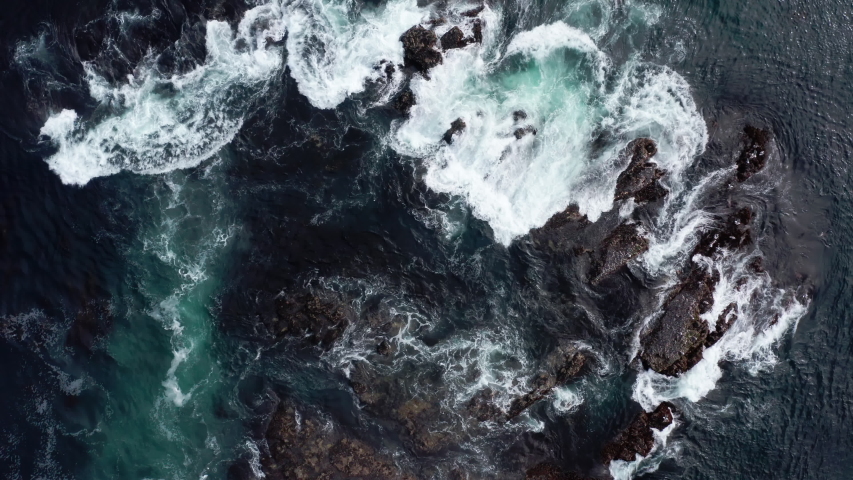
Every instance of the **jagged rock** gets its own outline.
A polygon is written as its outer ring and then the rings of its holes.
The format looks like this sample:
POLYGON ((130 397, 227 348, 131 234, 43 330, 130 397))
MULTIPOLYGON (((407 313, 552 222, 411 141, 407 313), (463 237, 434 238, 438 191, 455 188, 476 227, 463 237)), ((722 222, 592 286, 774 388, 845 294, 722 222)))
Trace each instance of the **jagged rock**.
POLYGON ((572 346, 566 345, 557 348, 545 359, 546 372, 541 373, 534 379, 532 391, 512 401, 506 416, 507 420, 514 418, 535 403, 547 396, 556 386, 564 384, 581 373, 587 361, 587 357, 572 346))
POLYGON ((461 133, 466 127, 466 123, 460 118, 458 118, 451 123, 451 127, 444 133, 443 140, 450 145, 453 141, 453 136, 458 133, 461 133))
POLYGON ((413 91, 407 87, 400 92, 394 100, 393 107, 401 113, 407 115, 410 113, 411 107, 417 103, 413 91))
POLYGON ((386 66, 385 65, 384 71, 388 80, 391 80, 396 70, 394 64, 389 62, 386 66))
POLYGON ((434 48, 438 41, 437 34, 418 25, 409 29, 400 37, 404 50, 404 63, 406 67, 411 67, 422 73, 426 73, 430 69, 443 62, 441 53, 434 48))
POLYGON ((699 316, 709 310, 713 301, 713 290, 717 280, 706 274, 700 268, 696 268, 689 277, 680 284, 670 296, 663 307, 664 313, 641 338, 642 350, 640 357, 645 367, 666 375, 674 376, 688 370, 702 359, 702 354, 709 331, 707 322, 699 316))
POLYGON ((674 415, 677 411, 672 403, 664 402, 657 407, 652 413, 643 412, 636 417, 627 428, 618 435, 614 440, 603 448, 603 459, 606 464, 614 460, 635 461, 637 453, 646 457, 654 446, 654 435, 652 429, 660 431, 672 424, 674 415))
POLYGON ((737 178, 738 182, 743 182, 749 178, 754 174, 764 168, 768 154, 768 147, 771 137, 769 131, 749 126, 744 128, 744 136, 745 148, 741 153, 737 161, 737 178))
POLYGON ((484 9, 485 7, 486 6, 482 5, 480 6, 463 12, 459 15, 466 17, 474 17, 478 16, 484 9))
POLYGON ((393 349, 390 343, 386 340, 383 340, 377 345, 376 350, 380 355, 387 356, 392 353, 393 349))
POLYGON ((703 235, 693 254, 700 254, 707 257, 712 257, 718 253, 721 249, 732 250, 737 250, 752 243, 752 238, 749 226, 753 218, 753 212, 747 207, 743 207, 727 218, 721 226, 717 226, 708 231, 703 235))
POLYGON ((267 428, 266 437, 270 454, 263 459, 263 468, 267 478, 274 480, 303 480, 326 479, 330 480, 357 479, 388 479, 413 478, 400 470, 390 459, 377 453, 372 447, 336 428, 327 426, 329 424, 308 409, 298 409, 293 403, 285 402, 280 405, 267 428))
POLYGON ((527 113, 522 110, 517 110, 513 112, 513 120, 516 122, 526 119, 528 117, 527 113))
POLYGON ((591 283, 596 284, 623 267, 629 262, 649 249, 649 241, 641 235, 635 224, 621 224, 606 238, 595 252, 593 273, 591 283))
POLYGON ((738 310, 736 303, 730 303, 719 316, 715 325, 715 330, 709 333, 705 341, 705 347, 707 348, 715 344, 729 329, 738 318, 737 314, 738 310))
POLYGON ((523 128, 519 128, 514 131, 514 135, 516 139, 520 139, 522 138, 529 133, 535 135, 537 134, 537 130, 532 126, 528 126, 523 128))
POLYGON ((483 39, 483 24, 480 18, 476 18, 473 23, 472 30, 474 42, 478 43, 482 43, 483 39))
POLYGON ((442 35, 440 40, 442 49, 446 51, 447 50, 458 48, 462 48, 468 45, 473 40, 464 38, 464 32, 457 26, 455 26, 442 35))
MULTIPOLYGON (((663 308, 663 313, 641 337, 642 350, 639 356, 645 367, 666 375, 675 376, 690 369, 703 358, 703 349, 717 342, 736 319, 736 308, 729 304, 717 322, 715 332, 711 333, 707 322, 699 317, 712 307, 714 289, 718 280, 715 276, 707 273, 702 266, 692 262, 689 274, 671 293, 663 308)), ((723 225, 705 232, 693 253, 709 257, 716 255, 721 249, 734 250, 739 249, 751 242, 749 223, 753 217, 750 209, 742 208, 729 217, 723 225)))
POLYGON ((616 201, 632 198, 638 203, 652 202, 664 197, 668 192, 658 181, 666 172, 657 168, 655 163, 649 161, 657 152, 656 144, 651 139, 641 138, 630 143, 624 154, 631 154, 631 161, 625 170, 621 173, 617 179, 616 193, 614 197, 616 201))
POLYGON ((755 273, 764 273, 765 269, 764 270, 763 257, 756 257, 749 265, 750 269, 755 273))
POLYGON ((303 337, 311 344, 329 347, 338 339, 349 324, 345 309, 342 306, 329 301, 325 301, 313 294, 278 297, 275 302, 276 317, 271 321, 273 332, 276 336, 286 336, 303 337))

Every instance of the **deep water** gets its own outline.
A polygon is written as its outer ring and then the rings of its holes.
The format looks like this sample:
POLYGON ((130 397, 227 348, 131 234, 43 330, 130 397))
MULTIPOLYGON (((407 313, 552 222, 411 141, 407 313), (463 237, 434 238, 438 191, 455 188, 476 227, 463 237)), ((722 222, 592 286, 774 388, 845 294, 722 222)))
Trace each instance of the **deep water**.
POLYGON ((526 469, 543 461, 594 478, 850 478, 853 474, 849 411, 853 401, 850 285, 852 218, 849 171, 853 104, 853 6, 836 0, 805 2, 506 1, 485 4, 483 42, 448 52, 427 78, 398 68, 387 74, 383 62, 403 63, 402 31, 442 14, 471 34, 471 21, 457 13, 478 5, 405 1, 105 1, 65 2, 9 0, 0 13, 0 399, 0 477, 12 479, 238 479, 270 476, 267 424, 280 405, 289 405, 370 446, 416 478, 524 478, 526 469), (635 363, 638 330, 655 315, 703 229, 736 205, 754 209, 754 249, 713 264, 723 273, 713 314, 735 301, 741 313, 733 329, 684 376, 670 380, 635 363), (601 286, 588 285, 585 259, 544 249, 528 233, 571 204, 605 228, 628 217, 644 226, 651 249, 601 286), (529 388, 549 351, 572 343, 595 361, 580 380, 560 387, 510 422, 476 422, 466 412, 471 398, 488 388, 501 408, 529 388), (620 204, 610 215, 622 148, 638 136, 654 138, 669 195, 654 208, 620 204), (678 420, 645 459, 602 466, 601 449, 638 414, 667 399, 677 405, 678 420), (282 301, 307 295, 335 305, 349 324, 339 331, 282 332, 282 301), (731 178, 745 124, 772 131, 772 154, 764 170, 740 185, 731 178), (419 100, 406 117, 390 106, 404 87, 419 100), (449 144, 439 140, 455 118, 465 118, 467 128, 449 144), (746 276, 744 265, 760 254, 766 273, 746 276), (399 412, 426 409, 413 428, 399 412), (515 139, 514 130, 531 125, 537 130, 515 139))

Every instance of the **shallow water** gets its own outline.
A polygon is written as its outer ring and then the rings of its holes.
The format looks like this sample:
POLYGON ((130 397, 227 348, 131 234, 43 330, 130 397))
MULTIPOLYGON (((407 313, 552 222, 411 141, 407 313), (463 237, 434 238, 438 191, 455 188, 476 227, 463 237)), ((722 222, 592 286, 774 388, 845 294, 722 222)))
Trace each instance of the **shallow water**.
POLYGON ((408 82, 401 67, 388 76, 379 61, 403 62, 400 33, 438 15, 471 34, 471 21, 458 13, 474 6, 408 2, 274 1, 269 3, 89 2, 79 8, 48 2, 11 4, 0 18, 3 27, 0 203, 2 382, 6 408, 0 416, 0 471, 5 478, 260 478, 266 425, 279 400, 306 406, 390 457, 420 478, 522 478, 526 469, 545 460, 586 476, 623 478, 847 478, 853 471, 847 423, 850 401, 847 274, 848 190, 853 9, 841 2, 499 2, 485 6, 483 42, 445 53, 442 65, 408 83, 418 100, 407 118, 386 107, 408 82), (696 232, 733 204, 754 208, 756 246, 709 265, 721 275, 709 323, 732 301, 741 313, 733 328, 688 372, 674 380, 633 364, 640 328, 655 316, 697 240, 696 232), (640 222, 651 248, 601 289, 587 284, 582 261, 544 252, 527 234, 573 202, 589 219, 608 221, 624 145, 640 136, 654 137, 668 195, 656 212, 621 204, 618 216, 640 222), (500 408, 527 391, 549 349, 568 341, 596 360, 591 372, 547 397, 511 422, 473 422, 463 414, 471 397, 489 388, 500 408), (325 349, 269 330, 278 298, 310 290, 341 304, 352 324, 325 349), (642 409, 649 410, 670 399, 681 412, 647 459, 601 466, 600 449, 642 409), (767 127, 775 136, 767 168, 747 182, 729 188, 743 125, 767 127), (434 406, 429 428, 447 433, 443 449, 424 451, 394 413, 415 399, 434 406), (383 400, 370 405, 354 391, 360 381, 383 393, 383 400), (467 124, 448 146, 440 138, 457 117, 467 124), (766 274, 747 274, 746 264, 763 255, 766 274), (394 348, 386 357, 375 350, 383 338, 394 348), (537 131, 516 139, 513 132, 528 125, 537 131))

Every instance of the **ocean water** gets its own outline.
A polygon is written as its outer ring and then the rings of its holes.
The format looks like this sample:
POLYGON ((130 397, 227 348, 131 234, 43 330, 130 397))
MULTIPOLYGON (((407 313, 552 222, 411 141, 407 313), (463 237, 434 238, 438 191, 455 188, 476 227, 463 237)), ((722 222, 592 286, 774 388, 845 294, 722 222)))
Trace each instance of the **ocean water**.
POLYGON ((853 226, 848 181, 853 93, 853 6, 834 0, 814 2, 497 1, 484 4, 482 42, 443 52, 443 62, 424 76, 403 69, 402 32, 433 19, 438 36, 455 26, 474 36, 473 18, 460 14, 478 3, 332 0, 12 2, 0 14, 3 66, 0 123, 0 382, 0 477, 12 479, 264 479, 270 453, 265 430, 278 405, 290 402, 323 419, 329 431, 347 431, 417 478, 524 478, 527 469, 543 461, 590 478, 849 478, 853 473, 848 419, 853 393, 847 366, 851 357, 848 233, 853 226), (729 303, 737 304, 738 320, 696 366, 674 379, 638 365, 639 334, 656 316, 704 229, 734 206, 752 207, 754 246, 706 263, 720 277, 712 310, 702 317, 712 324, 729 303), (651 247, 612 280, 596 288, 586 281, 581 260, 539 249, 529 234, 572 203, 593 222, 629 219, 642 225, 651 247), (500 409, 530 389, 549 350, 570 343, 594 360, 581 380, 560 387, 510 422, 474 422, 466 413, 470 399, 487 390, 500 409), (627 163, 619 153, 638 136, 654 138, 668 194, 654 210, 612 201, 617 178, 627 163), (274 326, 281 300, 308 293, 335 304, 350 323, 338 336, 320 341, 278 334, 274 326), (648 457, 602 465, 600 450, 640 412, 669 400, 680 410, 674 425, 659 433, 648 457), (771 130, 770 158, 764 170, 740 185, 732 180, 744 125, 771 130), (442 441, 433 449, 398 414, 416 402, 430 406, 422 425, 442 441), (407 117, 389 107, 405 87, 418 99, 407 117), (457 117, 467 125, 449 144, 441 138, 457 117), (373 405, 357 390, 360 383, 380 395, 373 405), (747 266, 761 256, 766 272, 752 274, 747 266))

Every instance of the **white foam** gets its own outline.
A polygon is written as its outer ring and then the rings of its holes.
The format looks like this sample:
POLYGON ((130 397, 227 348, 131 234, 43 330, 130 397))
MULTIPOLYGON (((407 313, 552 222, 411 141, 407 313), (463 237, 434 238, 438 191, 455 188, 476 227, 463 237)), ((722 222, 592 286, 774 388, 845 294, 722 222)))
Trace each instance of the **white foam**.
POLYGON ((93 178, 127 170, 144 174, 154 174, 197 165, 213 155, 236 135, 254 98, 262 94, 266 83, 281 66, 281 54, 279 48, 267 46, 268 40, 280 40, 284 34, 280 11, 273 3, 249 10, 239 24, 236 36, 226 22, 208 21, 206 29, 206 47, 208 55, 204 63, 188 73, 164 78, 156 73, 153 58, 137 69, 138 77, 131 76, 124 85, 112 86, 90 65, 85 65, 91 96, 112 112, 101 119, 78 119, 76 112, 65 110, 49 117, 40 132, 56 144, 58 151, 47 160, 50 168, 58 174, 64 183, 83 185, 93 178))
MULTIPOLYGON (((287 4, 285 16, 288 33, 287 37, 288 65, 292 77, 296 80, 299 90, 314 106, 324 109, 335 108, 349 96, 364 91, 367 80, 377 80, 385 77, 384 67, 379 69, 375 68, 385 59, 395 65, 403 63, 403 50, 399 38, 408 29, 424 20, 429 13, 427 9, 419 9, 414 1, 390 2, 375 9, 365 7, 355 14, 351 10, 352 4, 348 2, 324 2, 316 0, 287 4)), ((396 76, 401 75, 398 68, 396 76)))

